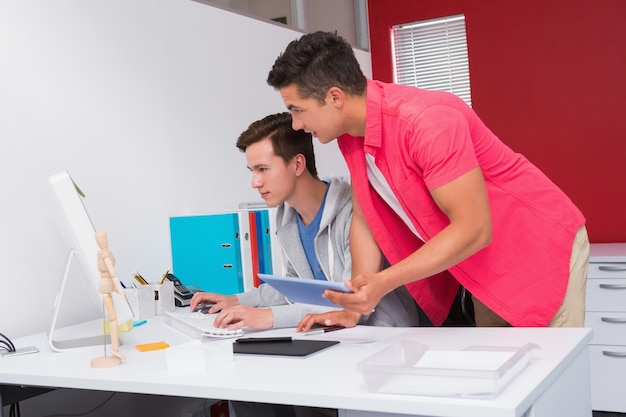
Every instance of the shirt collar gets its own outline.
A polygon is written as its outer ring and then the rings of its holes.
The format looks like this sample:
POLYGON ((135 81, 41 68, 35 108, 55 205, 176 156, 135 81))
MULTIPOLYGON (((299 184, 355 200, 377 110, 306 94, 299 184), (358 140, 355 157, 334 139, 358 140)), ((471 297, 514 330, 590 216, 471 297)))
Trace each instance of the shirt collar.
POLYGON ((381 148, 382 133, 381 135, 382 127, 381 94, 380 85, 375 81, 368 79, 367 81, 366 104, 366 127, 364 141, 365 148, 381 148))

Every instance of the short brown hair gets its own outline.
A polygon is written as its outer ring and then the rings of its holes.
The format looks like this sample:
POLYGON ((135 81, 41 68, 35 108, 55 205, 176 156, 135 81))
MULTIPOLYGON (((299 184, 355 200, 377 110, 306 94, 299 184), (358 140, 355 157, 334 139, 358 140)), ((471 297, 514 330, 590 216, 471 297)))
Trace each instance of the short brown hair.
POLYGON ((297 87, 299 95, 303 98, 311 97, 323 104, 328 90, 332 87, 339 87, 348 94, 359 97, 365 93, 367 82, 354 53, 352 46, 340 36, 335 33, 318 31, 301 36, 300 38, 289 43, 285 50, 276 60, 267 78, 267 84, 278 90, 293 84, 297 87))
POLYGON ((244 153, 247 147, 266 138, 271 140, 274 154, 282 158, 288 164, 296 155, 301 154, 306 158, 306 168, 313 177, 317 179, 317 174, 314 151, 312 140, 312 135, 302 130, 294 130, 292 127, 292 118, 290 113, 286 112, 267 116, 262 119, 252 123, 245 131, 241 133, 235 145, 244 153))

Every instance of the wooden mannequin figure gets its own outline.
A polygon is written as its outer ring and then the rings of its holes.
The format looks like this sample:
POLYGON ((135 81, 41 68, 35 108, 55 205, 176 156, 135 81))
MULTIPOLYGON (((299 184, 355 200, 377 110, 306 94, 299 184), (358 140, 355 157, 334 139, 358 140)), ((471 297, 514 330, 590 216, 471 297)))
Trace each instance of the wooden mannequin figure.
POLYGON ((125 298, 123 287, 116 275, 114 267, 115 263, 115 259, 108 249, 108 240, 105 232, 97 231, 95 237, 98 245, 100 249, 97 260, 99 270, 101 274, 99 285, 99 290, 102 295, 103 301, 109 321, 109 328, 111 339, 111 355, 106 355, 106 351, 104 357, 98 357, 91 360, 91 366, 94 368, 100 368, 116 366, 122 363, 123 357, 119 352, 119 343, 117 317, 112 296, 113 291, 117 292, 122 298, 125 298))

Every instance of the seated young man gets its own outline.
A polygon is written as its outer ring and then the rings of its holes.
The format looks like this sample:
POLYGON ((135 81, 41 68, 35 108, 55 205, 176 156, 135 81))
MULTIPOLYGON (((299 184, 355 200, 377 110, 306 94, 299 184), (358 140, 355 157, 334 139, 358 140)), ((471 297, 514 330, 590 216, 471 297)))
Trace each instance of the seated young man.
MULTIPOLYGON (((236 146, 245 153, 248 167, 252 173, 252 184, 269 207, 278 207, 276 215, 277 238, 283 253, 283 262, 286 275, 300 278, 339 281, 350 279, 352 268, 349 239, 349 232, 352 215, 351 184, 336 178, 323 182, 317 174, 311 133, 293 130, 290 112, 268 116, 251 124, 239 137, 236 146)), ((202 303, 214 303, 208 313, 219 312, 213 324, 218 327, 265 329, 284 327, 296 327, 305 316, 334 311, 336 322, 369 324, 383 326, 418 326, 420 317, 417 305, 407 290, 403 286, 384 297, 369 316, 345 310, 288 302, 284 296, 267 284, 263 284, 256 288, 232 296, 203 292, 195 293, 189 304, 192 310, 202 303)), ((285 416, 309 417, 336 416, 338 411, 333 409, 253 403, 233 401, 232 405, 238 416, 276 417, 285 416)))
MULTIPOLYGON (((276 215, 277 238, 283 253, 283 262, 286 275, 306 279, 343 281, 351 278, 352 266, 350 253, 349 232, 352 215, 351 190, 350 184, 337 178, 324 181, 318 178, 311 134, 301 130, 295 131, 291 128, 292 121, 290 113, 285 112, 268 116, 251 124, 238 138, 236 145, 246 155, 247 165, 252 173, 252 184, 269 207, 278 207, 276 215)), ((215 327, 266 329, 285 327, 296 327, 302 318, 309 314, 323 313, 333 309, 326 307, 295 303, 290 303, 284 296, 267 284, 233 296, 198 291, 189 302, 192 310, 202 303, 212 303, 209 313, 219 312, 215 320, 215 327)), ((337 314, 347 316, 345 321, 382 326, 420 326, 420 310, 406 289, 401 287, 383 298, 371 315, 361 317, 359 313, 337 309, 337 314)))

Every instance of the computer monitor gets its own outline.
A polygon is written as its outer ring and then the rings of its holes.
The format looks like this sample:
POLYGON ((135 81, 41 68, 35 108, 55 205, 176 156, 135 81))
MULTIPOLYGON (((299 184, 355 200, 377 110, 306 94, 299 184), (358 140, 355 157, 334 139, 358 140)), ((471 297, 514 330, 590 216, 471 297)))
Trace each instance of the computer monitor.
POLYGON ((101 346, 110 343, 110 339, 102 331, 86 338, 59 340, 55 340, 54 336, 60 311, 64 306, 75 300, 64 298, 67 292, 68 279, 70 275, 71 266, 75 264, 79 266, 82 285, 77 282, 72 283, 80 287, 81 298, 86 298, 95 311, 100 311, 100 317, 104 316, 102 296, 99 290, 100 273, 98 268, 97 257, 99 250, 95 237, 96 231, 82 200, 84 196, 73 180, 68 171, 63 171, 49 177, 49 184, 52 191, 53 199, 57 204, 57 223, 68 249, 65 268, 55 303, 52 321, 48 335, 49 345, 54 351, 63 351, 74 349, 101 346))

